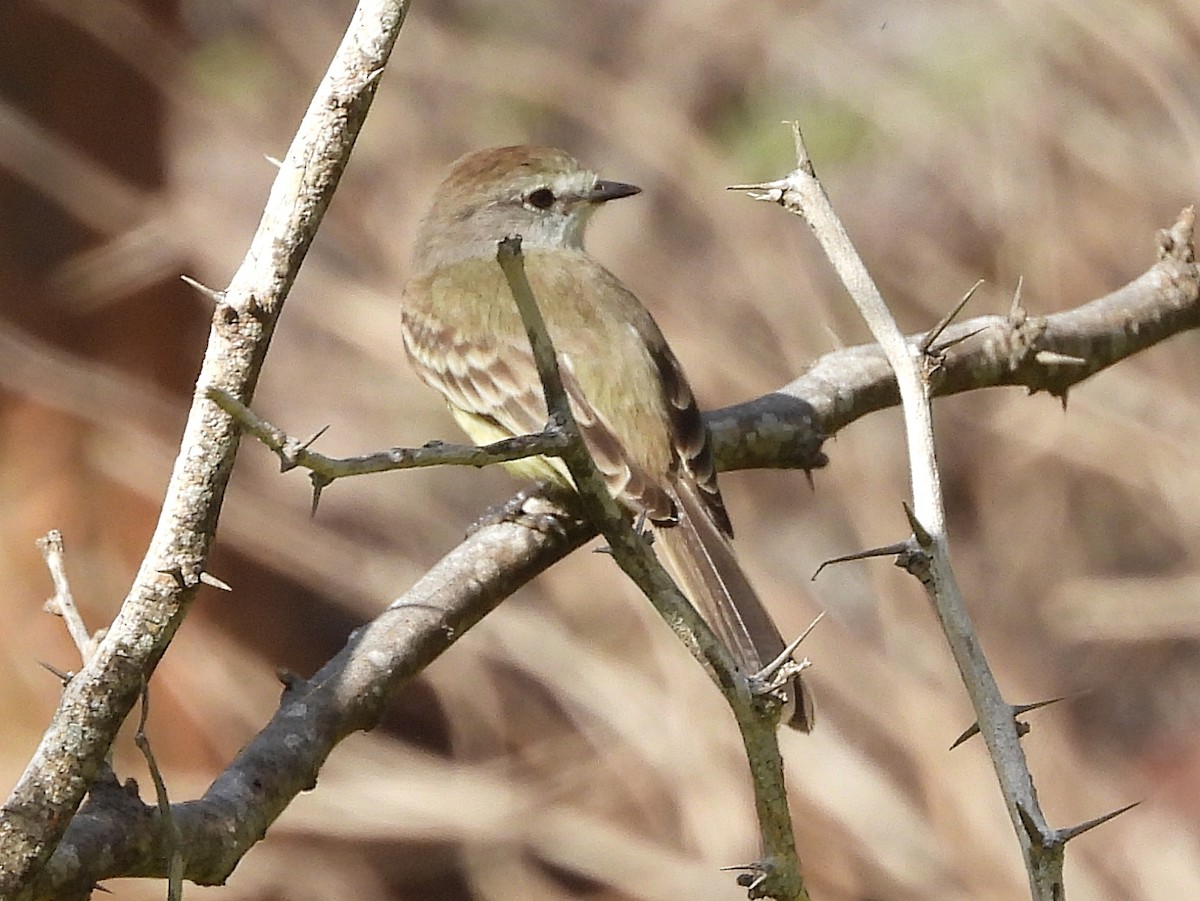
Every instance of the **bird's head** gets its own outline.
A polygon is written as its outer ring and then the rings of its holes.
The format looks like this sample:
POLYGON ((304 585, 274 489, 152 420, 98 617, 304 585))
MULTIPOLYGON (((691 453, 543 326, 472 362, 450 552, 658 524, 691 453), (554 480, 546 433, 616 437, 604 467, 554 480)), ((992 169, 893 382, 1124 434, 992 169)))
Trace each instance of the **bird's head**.
POLYGON ((431 207, 418 234, 415 264, 422 269, 448 264, 465 258, 494 253, 497 241, 518 233, 527 248, 581 248, 584 230, 591 213, 605 202, 639 193, 640 189, 632 185, 602 179, 565 152, 549 147, 521 145, 481 150, 459 158, 436 191, 431 207))

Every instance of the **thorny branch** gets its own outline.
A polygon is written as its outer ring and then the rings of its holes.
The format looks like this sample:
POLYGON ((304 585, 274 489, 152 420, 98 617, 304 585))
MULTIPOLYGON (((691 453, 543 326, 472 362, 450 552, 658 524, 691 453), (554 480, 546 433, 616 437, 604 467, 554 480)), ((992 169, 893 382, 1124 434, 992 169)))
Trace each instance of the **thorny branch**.
POLYGON ((185 433, 154 536, 122 609, 90 660, 68 684, 50 726, 0 814, 0 898, 30 898, 30 883, 46 866, 100 768, 116 734, 183 619, 200 582, 238 444, 237 424, 208 398, 205 388, 217 387, 240 399, 252 396, 276 320, 343 171, 404 18, 407 4, 398 0, 363 0, 304 118, 276 179, 246 258, 217 303, 207 349, 185 433))

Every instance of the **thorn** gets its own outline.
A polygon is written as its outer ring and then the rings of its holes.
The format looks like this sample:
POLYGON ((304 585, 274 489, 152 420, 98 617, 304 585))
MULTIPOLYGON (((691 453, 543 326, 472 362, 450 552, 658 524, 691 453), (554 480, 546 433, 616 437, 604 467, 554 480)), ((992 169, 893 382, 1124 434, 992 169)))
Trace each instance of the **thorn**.
POLYGON ((752 862, 754 863, 720 867, 719 872, 740 872, 736 879, 736 884, 740 887, 747 889, 753 898, 753 890, 760 886, 770 875, 772 868, 764 862, 752 862))
POLYGON ((174 564, 170 566, 156 571, 160 573, 171 577, 179 588, 184 589, 188 587, 187 581, 185 580, 182 568, 179 564, 174 564))
POLYGON ((1040 701, 1019 705, 1013 707, 1014 716, 1019 716, 1031 711, 1039 709, 1067 700, 1076 698, 1090 693, 1091 689, 1086 689, 1081 691, 1040 701))
POLYGON ((1064 414, 1067 410, 1068 404, 1068 398, 1069 390, 1065 388, 1059 396, 1062 408, 1064 414))
MULTIPOLYGON (((977 722, 974 723, 952 743, 949 750, 953 750, 971 738, 981 733, 981 730, 977 722)), ((1023 721, 1015 720, 1014 725, 1018 738, 1022 738, 1031 731, 1031 726, 1027 723, 1023 721)))
POLYGON ((61 670, 47 662, 39 661, 40 665, 58 678, 64 687, 72 680, 75 674, 73 672, 61 670))
POLYGON ((281 160, 273 156, 267 154, 263 154, 263 157, 266 161, 277 169, 282 169, 283 163, 281 160))
POLYGON ((815 482, 812 470, 805 468, 803 472, 811 492, 815 493, 815 482))
MULTIPOLYGON (((1016 718, 1025 714, 1066 700, 1070 700, 1090 693, 1090 688, 1081 691, 1040 701, 1017 705, 1008 705, 1010 715, 1015 721, 1018 737, 1023 737, 1031 731, 1031 725, 1016 718)), ((969 739, 980 733, 978 722, 974 723, 953 742, 949 750, 953 750, 969 739)))
POLYGON ((92 891, 97 891, 109 894, 112 894, 111 890, 98 883, 94 883, 92 887, 92 891))
POLYGON ((181 275, 180 278, 183 282, 197 291, 210 300, 217 304, 223 304, 225 300, 225 292, 209 288, 198 281, 186 275, 181 275))
POLYGON ((781 203, 786 191, 787 183, 784 179, 773 182, 765 183, 727 186, 726 190, 746 192, 754 200, 776 203, 781 203))
POLYGON ((981 732, 978 722, 974 722, 969 728, 958 736, 948 749, 952 751, 976 735, 981 732))
MULTIPOLYGON (((801 634, 789 644, 784 649, 775 659, 765 665, 753 678, 763 683, 774 683, 775 677, 787 662, 791 660, 797 649, 826 615, 826 611, 821 611, 801 634)), ((779 686, 771 684, 772 689, 779 686)), ((808 668, 803 663, 801 668, 808 668)))
POLYGON ((980 328, 974 329, 960 336, 950 339, 934 348, 929 352, 933 355, 943 354, 947 350, 976 336, 987 331, 988 326, 981 326, 980 328))
POLYGON ((960 300, 938 323, 930 333, 920 342, 919 347, 922 355, 930 355, 930 349, 935 341, 957 316, 971 299, 980 286, 985 282, 980 278, 963 296, 960 300))
POLYGON ((1023 323, 1025 319, 1025 312, 1021 306, 1021 302, 1023 287, 1023 275, 1018 280, 1011 304, 1008 318, 1012 324, 1017 325, 1023 323))
POLYGON ((1055 831, 1055 837, 1060 843, 1065 843, 1092 829, 1117 817, 1140 805, 1140 800, 1126 805, 1113 811, 1087 821, 1076 826, 1055 831))
POLYGON ((231 586, 207 572, 203 571, 198 576, 200 582, 223 591, 232 592, 231 586))
POLYGON ((383 73, 383 68, 378 68, 371 71, 366 77, 363 82, 364 86, 369 86, 373 83, 379 80, 383 73))
POLYGON ((315 519, 316 514, 323 489, 333 482, 333 478, 315 471, 310 473, 310 477, 313 487, 313 491, 310 512, 310 519, 315 519))
POLYGON ((795 641, 794 646, 798 647, 824 618, 828 611, 822 610, 812 621, 795 641))
POLYGON ((845 562, 899 554, 908 548, 908 541, 907 541, 856 552, 836 557, 823 561, 818 567, 811 577, 811 581, 815 581, 826 566, 845 562))
POLYGON ((254 294, 250 294, 247 298, 245 304, 245 311, 250 315, 256 319, 263 320, 267 317, 267 310, 263 303, 258 296, 254 294))
POLYGON ((306 680, 302 677, 295 673, 284 669, 276 669, 275 674, 277 679, 285 687, 285 692, 298 690, 306 684, 306 680))
POLYGON ((799 120, 784 120, 782 124, 789 125, 793 136, 794 150, 796 155, 798 168, 802 170, 811 177, 815 177, 815 172, 802 136, 801 126, 799 120))
POLYGON ((1087 366, 1089 361, 1083 358, 1076 356, 1058 353, 1053 351, 1043 350, 1036 353, 1034 357, 1035 361, 1046 366, 1087 366))
POLYGON ((299 446, 299 450, 307 450, 330 428, 330 424, 327 424, 318 430, 310 437, 304 441, 299 446))
POLYGON ((906 500, 902 505, 911 528, 916 539, 921 548, 927 550, 932 546, 933 541, 932 537, 924 528, 909 505, 906 500))
POLYGON ((596 554, 600 554, 612 556, 613 552, 611 547, 607 545, 603 545, 596 548, 594 548, 592 552, 596 554))
POLYGON ((762 872, 767 869, 764 863, 759 861, 749 863, 736 865, 729 865, 717 868, 721 872, 732 872, 736 871, 755 872, 762 872))

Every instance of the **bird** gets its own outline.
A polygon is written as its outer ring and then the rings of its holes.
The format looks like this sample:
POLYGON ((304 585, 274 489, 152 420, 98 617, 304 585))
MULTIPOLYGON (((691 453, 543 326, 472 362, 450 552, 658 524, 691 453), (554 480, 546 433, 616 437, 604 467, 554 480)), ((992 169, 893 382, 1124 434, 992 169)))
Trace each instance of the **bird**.
MULTIPOLYGON (((564 151, 546 146, 518 145, 477 150, 457 160, 437 189, 416 236, 411 273, 400 299, 404 349, 420 378, 443 396, 458 425, 478 444, 541 431, 548 422, 547 406, 525 328, 496 256, 499 240, 520 235, 526 274, 558 356, 563 381, 582 439, 611 493, 633 517, 653 530, 653 546, 692 603, 752 680, 782 655, 786 644, 738 561, 732 545, 733 529, 718 486, 711 439, 684 371, 655 320, 630 289, 584 250, 584 233, 593 213, 606 203, 640 193, 634 185, 602 178, 564 151)), ((798 676, 770 689, 783 703, 783 721, 806 733, 814 724, 812 699, 798 676)), ((564 463, 558 458, 532 457, 504 464, 518 476, 573 487, 564 463)))

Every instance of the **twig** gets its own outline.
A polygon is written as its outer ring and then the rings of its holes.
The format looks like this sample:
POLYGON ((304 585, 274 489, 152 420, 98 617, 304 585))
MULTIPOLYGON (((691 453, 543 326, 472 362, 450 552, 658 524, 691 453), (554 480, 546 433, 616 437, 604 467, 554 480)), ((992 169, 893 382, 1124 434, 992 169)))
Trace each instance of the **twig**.
POLYGON ((55 596, 45 601, 46 612, 62 617, 83 661, 85 665, 94 653, 95 640, 88 630, 73 598, 65 568, 65 549, 61 532, 56 529, 36 541, 41 550, 55 587, 55 596))
POLYGON ((182 897, 182 886, 184 867, 184 859, 180 831, 175 821, 166 785, 153 753, 145 730, 149 712, 149 684, 143 684, 141 692, 141 707, 138 725, 134 737, 135 743, 143 755, 155 788, 157 809, 162 820, 165 846, 169 851, 168 864, 168 901, 179 901, 182 897))
POLYGON ((301 440, 288 436, 283 430, 257 415, 248 407, 227 393, 215 388, 208 391, 211 399, 232 416, 251 434, 280 457, 282 471, 302 467, 330 482, 337 478, 405 469, 447 465, 480 467, 540 455, 560 456, 570 446, 570 439, 559 429, 551 428, 539 433, 514 437, 483 446, 431 442, 420 448, 395 448, 362 456, 335 458, 310 450, 312 439, 301 440))
POLYGON ((178 628, 199 583, 182 585, 161 573, 178 566, 181 572, 203 571, 238 444, 239 428, 203 391, 211 385, 241 399, 251 398, 282 306, 343 171, 407 9, 404 0, 362 0, 345 37, 302 122, 274 183, 262 218, 246 256, 215 311, 209 342, 179 454, 150 547, 119 615, 89 662, 64 690, 61 702, 33 757, 0 812, 0 898, 22 899, 32 877, 45 865, 99 769, 118 730, 178 628))
POLYGON ((778 710, 765 714, 745 675, 739 671, 731 655, 676 586, 608 490, 580 437, 562 381, 553 345, 525 273, 519 236, 500 241, 497 258, 522 316, 545 393, 550 420, 560 424, 573 441, 562 455, 590 518, 604 536, 618 565, 635 582, 678 636, 715 679, 737 719, 749 761, 765 855, 748 885, 750 898, 770 897, 786 901, 808 898, 800 874, 776 733, 778 710))

